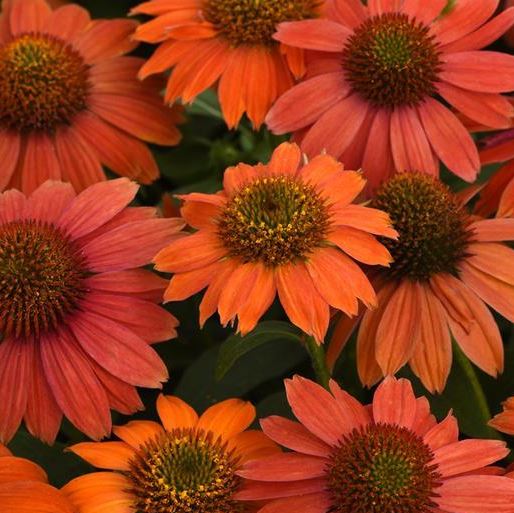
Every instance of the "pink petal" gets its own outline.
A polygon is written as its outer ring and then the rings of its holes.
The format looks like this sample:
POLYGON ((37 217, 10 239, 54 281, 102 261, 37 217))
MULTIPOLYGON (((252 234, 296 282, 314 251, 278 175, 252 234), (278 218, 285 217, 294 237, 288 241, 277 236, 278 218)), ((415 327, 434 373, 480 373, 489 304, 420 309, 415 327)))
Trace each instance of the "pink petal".
POLYGON ((390 132, 392 153, 395 165, 397 171, 417 171, 427 173, 437 177, 439 169, 429 144, 422 124, 415 109, 407 107, 408 108, 398 108, 393 111, 391 115, 391 125, 390 132))
POLYGON ((40 345, 38 342, 35 352, 31 373, 32 374, 28 383, 28 397, 27 408, 25 414, 25 423, 29 432, 34 436, 51 445, 54 443, 60 427, 62 419, 62 412, 57 404, 45 375, 40 354, 40 345))
POLYGON ((366 17, 368 16, 367 7, 361 3, 361 0, 336 0, 331 2, 326 6, 327 12, 327 16, 338 21, 349 28, 353 29, 365 21, 366 17))
POLYGON ((458 423, 456 417, 450 412, 445 419, 431 428, 423 437, 425 443, 434 451, 447 445, 455 443, 458 441, 459 431, 458 423))
POLYGON ((477 149, 473 140, 462 124, 453 113, 436 100, 428 97, 422 105, 418 107, 418 112, 432 148, 445 165, 455 174, 467 181, 473 181, 477 175, 480 165, 477 149))
POLYGON ((444 478, 461 474, 487 466, 507 456, 510 450, 506 448, 506 443, 502 441, 492 440, 480 440, 470 439, 460 441, 435 449, 433 463, 438 466, 438 470, 444 478))
POLYGON ((306 480, 324 476, 326 471, 327 459, 296 453, 283 453, 250 461, 244 464, 242 468, 236 473, 243 478, 262 481, 268 481, 272 482, 306 480))
POLYGON ((133 20, 121 19, 115 19, 113 20, 95 20, 89 25, 88 30, 82 32, 73 40, 73 44, 84 57, 87 63, 91 64, 127 53, 140 44, 132 38, 137 23, 133 20))
POLYGON ((447 44, 463 37, 475 30, 488 20, 494 13, 499 3, 499 0, 482 0, 478 3, 474 0, 459 0, 448 14, 440 18, 431 26, 431 31, 436 35, 438 43, 447 44))
POLYGON ((404 0, 402 8, 402 11, 406 14, 425 24, 430 25, 439 15, 447 4, 447 0, 431 0, 430 2, 426 2, 426 0, 404 0))
POLYGON ((473 231, 473 237, 480 242, 500 242, 514 240, 514 218, 498 218, 494 219, 483 219, 473 222, 470 227, 473 231))
POLYGON ((388 377, 379 385, 375 393, 373 401, 373 419, 375 423, 380 423, 397 425, 401 427, 412 428, 416 413, 416 399, 411 385, 409 381, 405 379, 399 379, 388 377))
POLYGON ((23 216, 27 219, 39 220, 37 221, 52 223, 56 221, 68 207, 76 196, 71 184, 51 181, 47 181, 32 193, 27 200, 23 216))
POLYGON ((331 450, 330 446, 325 443, 316 437, 301 424, 282 417, 272 416, 261 420, 261 425, 262 429, 267 436, 277 443, 291 450, 305 454, 322 457, 326 457, 331 450))
POLYGON ((78 195, 71 205, 62 215, 57 224, 74 238, 78 238, 87 234, 104 224, 120 212, 130 203, 137 193, 138 185, 125 178, 95 184, 88 188, 78 195))
POLYGON ((402 4, 402 0, 368 0, 368 7, 372 16, 379 15, 388 12, 392 12, 400 10, 402 4))
POLYGON ((469 476, 457 477, 443 481, 442 486, 437 489, 437 493, 441 496, 434 499, 437 504, 445 511, 453 513, 511 513, 514 501, 514 480, 500 476, 478 476, 469 476))
POLYGON ((317 493, 315 494, 311 494, 274 501, 266 505, 258 511, 261 513, 290 513, 294 511, 305 513, 326 513, 333 507, 327 493, 317 493))
POLYGON ((144 341, 131 331, 120 324, 92 313, 86 312, 79 312, 73 318, 71 329, 85 352, 105 369, 115 376, 132 385, 153 388, 161 388, 161 383, 168 379, 168 373, 164 364, 155 351, 144 341))
POLYGON ((178 322, 171 314, 164 309, 152 303, 133 297, 110 294, 104 294, 96 292, 89 292, 86 297, 81 302, 81 308, 88 311, 121 323, 122 324, 144 340, 148 342, 159 342, 168 340, 176 336, 176 329, 178 322))
POLYGON ((177 236, 177 225, 175 219, 153 219, 130 223, 98 236, 86 245, 82 249, 87 258, 89 268, 95 272, 106 272, 140 267, 149 263, 159 250, 171 243, 177 236))
POLYGON ((373 191, 396 170, 393 160, 390 139, 390 123, 391 115, 386 109, 379 109, 376 114, 371 127, 363 156, 362 167, 364 173, 368 181, 368 188, 373 191))
POLYGON ((104 369, 93 360, 90 363, 96 375, 104 388, 110 407, 114 410, 125 415, 132 415, 138 411, 144 410, 145 408, 139 396, 135 387, 115 377, 104 369))
POLYGON ((343 436, 362 424, 362 417, 356 417, 354 412, 324 389, 315 383, 299 376, 285 381, 286 391, 289 403, 296 417, 311 433, 331 446, 335 446, 343 436))
POLYGON ((368 103, 363 101, 355 94, 345 98, 337 103, 322 115, 309 130, 306 135, 301 144, 302 149, 308 156, 313 157, 325 151, 336 158, 340 156, 353 141, 366 117, 368 111, 370 107, 368 103))
POLYGON ((510 91, 514 89, 514 56, 508 55, 503 53, 488 51, 469 51, 445 55, 443 67, 439 74, 439 79, 467 90, 489 93, 500 93, 510 91), (490 72, 494 69, 494 73, 490 72))
MULTIPOLYGON (((470 289, 486 303, 512 322, 514 322, 514 284, 506 282, 501 274, 496 276, 498 271, 492 274, 466 262, 462 262, 460 272, 461 278, 470 289)), ((485 244, 494 244, 492 243, 482 243, 485 244)))
POLYGON ((0 223, 7 223, 21 218, 24 211, 27 199, 24 194, 15 189, 11 189, 0 194, 0 223))
POLYGON ((44 32, 66 40, 85 29, 91 20, 89 13, 86 9, 74 4, 69 5, 64 5, 54 10, 47 19, 46 24, 44 28, 44 32))
POLYGON ((86 280, 86 285, 91 288, 99 291, 126 294, 157 303, 161 302, 163 294, 168 282, 154 273, 143 269, 132 269, 134 270, 112 272, 93 275, 86 280))
POLYGON ((54 141, 47 135, 43 132, 39 133, 36 132, 29 135, 26 139, 25 148, 21 170, 22 190, 27 194, 31 193, 38 187, 46 181, 50 179, 57 180, 61 180, 61 167, 55 151, 54 141))
POLYGON ((28 3, 24 0, 15 0, 11 2, 10 22, 11 32, 13 36, 23 33, 38 32, 42 30, 51 12, 51 8, 45 0, 33 0, 28 3))
POLYGON ((2 398, 0 402, 0 443, 8 443, 17 431, 26 409, 29 389, 27 385, 30 381, 33 366, 34 350, 34 343, 30 340, 20 340, 12 338, 6 338, 0 345, 0 394, 2 398))
POLYGON ((2 172, 0 175, 0 191, 4 190, 8 185, 17 167, 20 153, 21 141, 20 134, 15 131, 9 130, 0 130, 0 160, 3 164, 2 172))
POLYGON ((464 37, 444 46, 444 52, 458 52, 474 50, 478 50, 487 46, 499 39, 514 23, 514 9, 508 8, 473 32, 464 37))
POLYGON ((267 115, 266 120, 267 125, 274 133, 281 134, 297 130, 312 124, 325 112, 349 94, 350 89, 344 78, 344 74, 341 70, 336 72, 322 74, 304 81, 291 88, 278 99, 267 115))
POLYGON ((106 179, 101 163, 94 153, 94 151, 85 141, 78 131, 70 127, 62 127, 57 130, 55 145, 58 159, 61 166, 62 174, 64 180, 71 182, 76 191, 81 191, 90 186, 106 179))
POLYGON ((492 94, 470 91, 454 86, 448 83, 442 82, 438 84, 438 91, 444 99, 458 110, 475 121, 489 127, 500 128, 508 128, 510 125, 510 120, 508 116, 512 113, 512 108, 507 99, 496 94, 492 94))
POLYGON ((291 497, 325 491, 326 485, 326 477, 321 478, 304 480, 299 481, 277 482, 253 481, 245 480, 240 488, 233 497, 237 500, 264 500, 291 497))
POLYGON ((276 32, 273 37, 282 43, 293 47, 328 52, 341 52, 344 48, 347 38, 352 34, 351 30, 338 23, 325 19, 309 19, 301 21, 285 22, 279 24, 276 32))
POLYGON ((111 421, 108 401, 102 385, 95 375, 89 363, 88 358, 80 348, 69 332, 63 330, 58 333, 41 337, 40 343, 41 351, 41 356, 46 378, 57 403, 67 418, 80 430, 93 439, 100 439, 109 434, 111 430, 111 421))

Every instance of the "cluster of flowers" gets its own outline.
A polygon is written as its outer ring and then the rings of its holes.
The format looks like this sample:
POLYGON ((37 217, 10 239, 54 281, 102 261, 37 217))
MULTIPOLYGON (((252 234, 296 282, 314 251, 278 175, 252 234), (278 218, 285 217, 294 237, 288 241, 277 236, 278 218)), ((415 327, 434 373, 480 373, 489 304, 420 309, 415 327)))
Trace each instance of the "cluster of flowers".
MULTIPOLYGON (((132 20, 92 20, 86 10, 71 3, 53 10, 45 0, 3 0, 0 21, 0 370, 0 443, 9 444, 23 421, 31 434, 52 445, 64 418, 95 441, 114 433, 121 441, 79 443, 68 449, 102 471, 81 476, 57 490, 40 467, 0 446, 0 512, 9 513, 291 513, 514 513, 514 474, 495 464, 509 453, 503 441, 460 438, 453 413, 438 423, 425 397, 416 397, 409 381, 392 377, 407 363, 429 392, 444 392, 452 361, 452 337, 468 360, 493 377, 503 370, 504 346, 490 307, 514 323, 514 217, 514 164, 507 162, 487 184, 474 184, 482 164, 514 159, 514 102, 501 94, 514 91, 514 56, 483 50, 514 25, 514 7, 494 17, 499 0, 367 0, 199 0, 149 0, 132 11, 154 18, 141 26, 132 20), (181 301, 205 289, 199 308, 201 325, 217 311, 222 325, 234 325, 242 336, 252 331, 277 297, 290 322, 302 330, 312 351, 323 346, 330 325, 332 336, 317 368, 320 385, 298 375, 285 382, 288 401, 298 422, 274 416, 261 420, 262 430, 249 429, 257 415, 252 404, 235 398, 213 405, 200 415, 178 397, 161 395, 156 404, 161 423, 137 420, 112 428, 111 409, 129 415, 144 408, 135 387, 161 388, 169 373, 151 344, 175 338, 178 320, 158 304, 163 301, 181 301), (158 178, 158 167, 146 143, 178 145, 183 112, 176 99, 188 103, 215 85, 224 119, 234 129, 245 113, 257 130, 263 123, 276 134, 293 133, 293 141, 278 145, 267 164, 240 164, 226 170, 220 192, 183 194, 179 218, 160 218, 155 208, 129 206, 140 186, 158 178), (371 405, 363 405, 328 377, 352 332, 357 331, 358 374, 364 386, 378 385, 371 405), (456 194, 439 179, 440 164, 470 184, 456 194), (140 41, 160 45, 149 60, 126 56, 140 41), (478 150, 471 133, 493 131, 478 150), (173 274, 170 281, 144 267, 152 263, 160 272, 173 274), (103 166, 123 177, 107 180, 103 166), (161 73, 171 68, 167 84, 161 73)), ((489 424, 514 435, 514 400, 489 424)))

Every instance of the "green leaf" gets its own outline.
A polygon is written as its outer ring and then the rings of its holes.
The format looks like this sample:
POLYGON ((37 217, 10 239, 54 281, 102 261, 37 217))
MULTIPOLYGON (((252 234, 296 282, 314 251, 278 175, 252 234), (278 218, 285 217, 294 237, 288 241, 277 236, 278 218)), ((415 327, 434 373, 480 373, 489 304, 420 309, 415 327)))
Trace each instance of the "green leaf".
POLYGON ((199 358, 186 369, 173 393, 180 397, 193 406, 198 411, 204 411, 208 406, 228 398, 245 396, 251 392, 257 397, 261 396, 256 389, 262 386, 280 383, 281 379, 289 375, 293 369, 297 369, 299 365, 306 362, 308 357, 304 347, 296 341, 282 339, 279 343, 264 344, 241 356, 237 364, 230 369, 221 381, 215 380, 215 374, 220 350, 220 346, 213 347, 204 352, 199 358))
POLYGON ((247 353, 260 346, 271 342, 275 343, 286 340, 297 342, 301 343, 301 333, 295 328, 286 322, 274 321, 266 321, 259 324, 251 333, 244 337, 237 335, 232 335, 221 345, 215 374, 216 380, 221 380, 239 359, 247 353))
POLYGON ((51 484, 55 486, 61 487, 72 479, 78 476, 91 471, 92 467, 72 453, 68 452, 64 452, 65 448, 64 444, 57 442, 52 446, 46 445, 23 430, 21 428, 9 445, 9 448, 15 456, 29 459, 40 465, 47 473, 51 484))

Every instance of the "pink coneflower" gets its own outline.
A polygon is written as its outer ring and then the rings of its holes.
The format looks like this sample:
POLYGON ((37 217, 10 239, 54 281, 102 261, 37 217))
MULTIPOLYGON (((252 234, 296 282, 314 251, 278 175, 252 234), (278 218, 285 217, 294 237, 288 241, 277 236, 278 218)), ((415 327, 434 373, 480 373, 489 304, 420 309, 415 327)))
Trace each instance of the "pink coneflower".
POLYGON ((489 127, 502 128, 510 126, 511 105, 499 93, 514 90, 514 57, 501 53, 477 50, 490 44, 514 23, 514 9, 508 9, 487 23, 498 5, 498 0, 460 0, 447 16, 440 13, 447 6, 447 0, 420 1, 416 0, 369 0, 367 7, 358 0, 334 0, 324 19, 289 22, 280 24, 275 38, 283 44, 314 50, 306 80, 286 92, 275 104, 267 116, 267 124, 276 133, 295 132, 305 152, 311 156, 325 149, 352 169, 363 168, 373 189, 394 171, 421 170, 437 176, 439 159, 453 172, 467 181, 473 181, 480 167, 477 150, 468 132, 453 112, 442 103, 441 99, 468 117, 489 127))
POLYGON ((181 108, 165 108, 159 93, 164 85, 158 76, 142 83, 136 75, 144 60, 139 58, 124 56, 138 45, 130 38, 138 23, 127 19, 92 20, 87 10, 75 4, 64 5, 52 11, 46 0, 3 0, 0 21, 0 157, 2 164, 0 175, 0 189, 17 188, 28 194, 48 179, 70 181, 78 192, 95 182, 106 180, 102 164, 117 174, 149 184, 159 176, 158 166, 145 142, 174 146, 181 138, 176 126, 181 119, 181 108))
POLYGON ((331 393, 306 378, 296 377, 285 382, 288 400, 299 423, 280 417, 270 417, 260 422, 264 431, 271 439, 293 451, 246 463, 239 475, 249 480, 245 487, 235 496, 241 500, 273 500, 260 509, 258 513, 288 513, 295 511, 306 513, 505 513, 514 511, 514 482, 506 477, 492 475, 487 466, 505 457, 509 452, 502 441, 470 439, 459 442, 457 420, 451 413, 439 424, 431 414, 426 397, 415 398, 410 382, 388 377, 376 391, 372 405, 365 407, 344 391, 332 380, 330 384, 331 393))
POLYGON ((96 440, 108 434, 111 428, 110 407, 128 415, 142 406, 134 386, 159 387, 168 377, 166 367, 149 344, 176 337, 177 320, 158 305, 167 282, 148 271, 138 268, 149 263, 154 254, 173 239, 183 223, 176 219, 157 219, 153 208, 127 208, 139 186, 125 178, 96 184, 76 196, 70 184, 48 181, 27 197, 14 189, 0 195, 0 331, 2 338, 0 345, 0 441, 10 441, 24 417, 28 430, 50 444, 54 440, 64 414, 77 428, 96 440))

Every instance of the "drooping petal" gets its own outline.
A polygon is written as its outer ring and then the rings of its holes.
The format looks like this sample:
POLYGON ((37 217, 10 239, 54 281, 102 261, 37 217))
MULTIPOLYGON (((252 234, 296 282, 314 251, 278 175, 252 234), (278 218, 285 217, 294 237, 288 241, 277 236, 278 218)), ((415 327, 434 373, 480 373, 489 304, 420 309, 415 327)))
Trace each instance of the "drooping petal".
POLYGON ((428 97, 417 109, 431 146, 443 163, 456 175, 469 182, 474 181, 479 169, 480 165, 477 149, 471 137, 462 124, 453 113, 436 100, 428 97))

